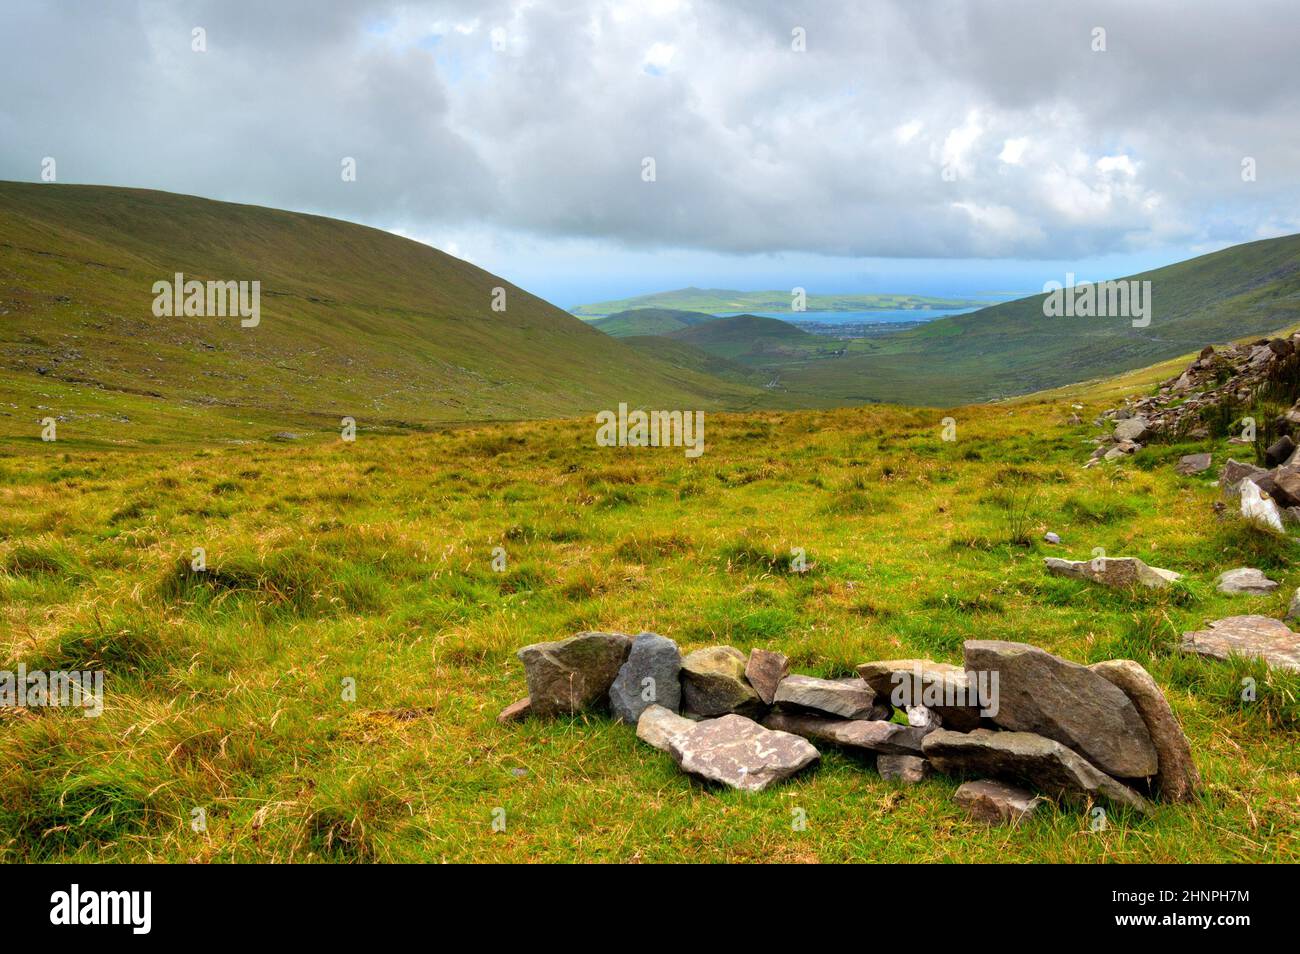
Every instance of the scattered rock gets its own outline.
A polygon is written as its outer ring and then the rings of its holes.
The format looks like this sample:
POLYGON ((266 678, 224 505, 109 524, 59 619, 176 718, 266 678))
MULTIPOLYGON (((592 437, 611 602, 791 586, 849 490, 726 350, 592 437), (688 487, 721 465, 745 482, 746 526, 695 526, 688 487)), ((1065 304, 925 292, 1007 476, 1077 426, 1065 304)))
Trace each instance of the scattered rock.
POLYGON ((1095 663, 1090 669, 1119 688, 1131 701, 1146 725, 1158 755, 1158 770, 1153 784, 1162 797, 1171 801, 1191 801, 1200 784, 1200 777, 1193 761, 1188 741, 1166 698, 1149 673, 1135 661, 1121 659, 1095 663))
POLYGON ((1061 542, 1061 538, 1057 533, 1048 531, 1044 536, 1044 540, 1050 544, 1059 545, 1061 542))
POLYGON ((670 740, 694 727, 697 723, 673 712, 661 705, 652 704, 643 710, 637 722, 636 734, 639 739, 653 747, 665 752, 670 752, 670 740))
POLYGON ((1240 462, 1230 458, 1220 470, 1219 481, 1220 490, 1225 498, 1239 497, 1241 483, 1246 480, 1255 478, 1264 475, 1268 471, 1252 464, 1240 462))
POLYGON ((578 712, 606 699, 610 687, 631 649, 632 637, 623 633, 583 632, 568 639, 525 646, 516 653, 523 663, 527 680, 532 714, 539 715, 578 712))
POLYGON ((674 712, 679 709, 681 696, 680 677, 681 657, 676 642, 655 633, 644 632, 636 636, 626 660, 618 672, 609 692, 611 709, 616 719, 629 723, 637 723, 642 712, 650 705, 657 704, 674 712))
POLYGON ((1087 667, 1062 659, 1028 644, 994 640, 967 640, 963 646, 967 673, 986 672, 997 675, 995 694, 997 705, 990 718, 998 725, 1015 732, 1035 733, 1057 741, 1080 753, 1107 774, 1123 778, 1144 778, 1156 775, 1158 767, 1157 754, 1150 735, 1135 706, 1119 688, 1087 667))
POLYGON ((804 675, 788 675, 778 684, 774 697, 775 703, 787 708, 805 709, 849 719, 886 719, 891 714, 892 708, 886 704, 877 704, 875 692, 863 681, 859 679, 852 683, 821 679, 804 675))
POLYGON ((938 715, 943 726, 960 731, 966 731, 980 726, 980 708, 975 690, 970 684, 962 667, 920 659, 898 659, 865 663, 857 667, 858 673, 876 694, 878 700, 885 701, 898 708, 924 706, 938 715))
POLYGON ((1116 425, 1113 434, 1116 441, 1142 442, 1148 439, 1152 434, 1146 417, 1137 415, 1121 421, 1116 425))
POLYGON ((1300 671, 1300 635, 1292 631, 1281 621, 1260 615, 1246 615, 1226 618, 1208 623, 1208 629, 1183 633, 1179 650, 1225 660, 1235 656, 1261 658, 1274 667, 1300 671))
POLYGON ((1252 481, 1281 507, 1300 506, 1300 467, 1278 467, 1252 478, 1252 481))
POLYGON ((1053 739, 1027 732, 976 729, 968 734, 942 730, 928 734, 923 743, 923 752, 937 770, 949 774, 976 774, 1017 780, 1054 795, 1075 801, 1101 797, 1116 806, 1126 806, 1142 812, 1150 810, 1150 803, 1135 791, 1107 775, 1075 752, 1053 739))
POLYGON ((1269 595, 1278 588, 1278 583, 1267 578, 1262 571, 1252 568, 1237 568, 1222 573, 1216 580, 1217 591, 1228 594, 1269 595))
POLYGON ((1270 467, 1277 467, 1285 464, 1296 450, 1296 445, 1293 439, 1288 435, 1284 435, 1273 444, 1268 447, 1265 452, 1265 463, 1270 467))
POLYGON ((831 744, 845 748, 885 754, 920 754, 922 739, 932 730, 880 720, 838 719, 775 710, 764 719, 764 725, 771 729, 792 733, 813 741, 831 744))
POLYGON ((967 810, 973 819, 992 825, 1017 825, 1034 814, 1043 800, 1023 788, 991 780, 978 780, 963 783, 954 793, 953 800, 967 810))
POLYGON ((682 686, 686 708, 706 718, 733 713, 760 715, 764 705, 757 692, 745 677, 746 657, 737 649, 727 646, 716 646, 698 650, 687 655, 681 662, 682 686))
POLYGON ((503 709, 497 717, 497 721, 503 724, 522 721, 531 714, 531 701, 530 697, 524 697, 503 709))
POLYGON ((1175 468, 1176 473, 1189 476, 1202 473, 1209 469, 1212 463, 1212 455, 1208 453, 1196 453, 1182 456, 1175 468))
POLYGON ((1139 559, 1130 557, 1122 558, 1100 557, 1085 561, 1074 561, 1048 557, 1044 562, 1048 571, 1055 575, 1085 580, 1113 587, 1128 587, 1140 584, 1151 588, 1163 588, 1181 579, 1181 575, 1172 571, 1149 566, 1139 559))
POLYGON ((669 751, 683 771, 742 790, 756 791, 792 775, 819 759, 818 751, 805 739, 789 733, 767 729, 744 716, 731 714, 697 723, 669 739, 669 751))
POLYGON ((910 755, 880 754, 877 758, 877 771, 883 779, 903 782, 907 784, 919 783, 931 774, 932 770, 928 761, 921 757, 910 755))
POLYGON ((765 704, 771 705, 778 685, 789 673, 787 656, 778 652, 755 648, 750 651, 745 670, 745 676, 765 704))

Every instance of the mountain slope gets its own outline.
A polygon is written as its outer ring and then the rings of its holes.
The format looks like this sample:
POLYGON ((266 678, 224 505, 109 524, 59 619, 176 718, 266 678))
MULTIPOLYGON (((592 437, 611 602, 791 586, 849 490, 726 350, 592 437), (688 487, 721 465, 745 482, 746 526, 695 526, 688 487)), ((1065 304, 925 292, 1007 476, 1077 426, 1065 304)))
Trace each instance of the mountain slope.
MULTIPOLYGON (((791 292, 787 289, 749 292, 724 289, 703 289, 691 287, 628 298, 576 306, 570 310, 573 314, 588 318, 606 316, 629 310, 652 309, 686 310, 711 314, 749 312, 791 312, 791 292)), ((950 298, 904 294, 807 294, 805 307, 810 311, 859 311, 954 309, 983 306, 987 301, 978 299, 950 298)))
POLYGON ((673 309, 644 308, 628 310, 590 321, 590 325, 613 337, 625 337, 637 335, 663 335, 705 322, 714 320, 714 315, 673 309))
POLYGON ((851 355, 837 362, 783 368, 783 380, 795 389, 815 391, 844 403, 879 401, 923 405, 955 405, 1022 394, 1137 369, 1215 343, 1262 335, 1300 322, 1300 234, 1249 243, 1123 279, 1151 282, 1152 315, 1148 327, 1135 328, 1127 318, 1044 317, 1043 294, 947 318, 863 344, 868 353, 851 355))
POLYGON ((114 443, 159 437, 239 437, 304 427, 336 429, 342 415, 355 416, 359 427, 570 415, 616 406, 621 401, 672 407, 754 407, 767 397, 763 391, 699 376, 693 380, 476 266, 387 232, 321 217, 144 190, 47 184, 0 183, 0 433, 34 437, 44 416, 60 418, 60 439, 92 434, 114 443), (237 317, 154 317, 152 285, 180 273, 199 280, 260 280, 262 316, 258 327, 242 328, 237 317), (505 311, 492 310, 495 288, 505 289, 505 311))

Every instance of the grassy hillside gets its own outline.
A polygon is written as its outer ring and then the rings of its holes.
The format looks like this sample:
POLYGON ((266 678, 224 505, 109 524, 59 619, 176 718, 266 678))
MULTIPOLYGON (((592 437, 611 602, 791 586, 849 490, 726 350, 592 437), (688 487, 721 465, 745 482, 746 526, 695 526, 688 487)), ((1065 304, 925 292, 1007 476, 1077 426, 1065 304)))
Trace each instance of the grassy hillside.
POLYGON ((714 319, 712 315, 695 312, 658 308, 643 308, 621 312, 590 321, 590 325, 613 337, 624 337, 638 335, 663 335, 714 319))
POLYGON ((0 183, 0 437, 37 439, 40 419, 53 415, 63 438, 113 444, 207 438, 242 440, 281 432, 336 431, 342 416, 353 416, 363 431, 493 418, 541 418, 617 406, 620 401, 679 408, 751 407, 766 401, 765 391, 669 369, 500 278, 429 247, 381 231, 326 218, 149 191, 68 185, 0 183), (261 323, 244 329, 237 318, 157 318, 152 314, 153 284, 178 272, 199 280, 261 280, 261 323), (505 311, 492 310, 493 288, 505 288, 505 311))
POLYGON ((724 317, 669 333, 668 337, 728 359, 742 359, 747 362, 780 361, 804 347, 812 346, 819 343, 819 339, 789 323, 773 318, 750 315, 724 317))
MULTIPOLYGON (((791 309, 791 290, 776 290, 748 292, 724 289, 703 289, 691 287, 616 300, 576 306, 570 310, 573 314, 585 317, 600 317, 634 309, 672 309, 706 313, 767 312, 785 312, 791 309)), ((811 294, 807 295, 806 308, 810 311, 844 311, 957 309, 985 305, 985 300, 898 294, 811 294)))
MULTIPOLYGON (((592 420, 504 424, 325 443, 113 452, 30 442, 0 453, 0 668, 105 668, 106 712, 96 720, 63 710, 0 710, 0 861, 654 861, 1075 862, 1300 861, 1300 684, 1295 677, 1177 654, 1178 633, 1219 616, 1253 611, 1281 616, 1299 579, 1296 544, 1214 516, 1215 487, 1173 474, 1171 462, 1196 446, 1149 447, 1119 467, 1080 469, 1092 428, 1069 424, 1069 398, 939 411, 881 407, 818 412, 707 415, 705 454, 691 461, 677 449, 598 448, 592 420), (1019 829, 988 829, 951 802, 956 780, 937 776, 905 790, 881 779, 867 762, 827 749, 817 771, 759 793, 707 790, 600 714, 500 727, 494 715, 525 691, 516 648, 589 628, 661 632, 689 649, 716 643, 784 650, 798 671, 840 677, 864 660, 922 655, 957 663, 964 638, 1023 639, 1080 662, 1127 656, 1150 668, 1184 725, 1207 787, 1192 805, 1161 805, 1149 819, 1113 813, 1102 831, 1083 810, 1047 810, 1019 829), (1042 556, 1088 557, 1097 546, 1187 574, 1187 585, 1159 593, 1116 593, 1044 574, 1042 556), (1211 583, 1223 568, 1256 565, 1283 585, 1270 597, 1225 597, 1211 583), (1031 513, 1029 545, 1010 543, 1019 511, 1031 513), (791 547, 806 549, 809 573, 788 573, 791 547), (207 549, 206 576, 188 570, 196 546, 207 549), (1243 677, 1257 679, 1258 701, 1241 700, 1243 677), (956 442, 941 440, 943 416, 956 419, 956 442), (807 830, 791 830, 793 807, 806 810, 807 830), (1062 534, 1059 549, 1037 542, 1047 528, 1062 534), (492 571, 493 548, 506 550, 506 571, 492 571), (506 831, 492 831, 495 809, 506 809, 506 831), (196 808, 206 812, 207 832, 191 829, 196 808), (343 679, 355 680, 355 701, 343 699, 343 679)), ((1084 389, 1074 390, 1086 421, 1105 405, 1084 389)), ((1215 444, 1216 463, 1234 451, 1215 444)))
POLYGON ((1153 312, 1149 327, 1135 328, 1127 318, 1044 317, 1042 295, 994 306, 969 314, 939 319, 912 330, 858 344, 843 361, 782 367, 783 378, 793 389, 812 390, 845 403, 868 400, 935 405, 987 400, 1032 392, 1136 369, 1215 343, 1258 336, 1300 323, 1300 234, 1241 245, 1129 278, 1152 281, 1153 312))

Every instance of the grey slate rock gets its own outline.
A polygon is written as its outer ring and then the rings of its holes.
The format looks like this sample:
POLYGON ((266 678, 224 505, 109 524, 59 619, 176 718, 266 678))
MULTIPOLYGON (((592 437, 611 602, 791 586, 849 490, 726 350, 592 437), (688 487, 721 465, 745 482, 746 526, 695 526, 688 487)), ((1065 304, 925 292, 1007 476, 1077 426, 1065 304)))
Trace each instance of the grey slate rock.
POLYGON ((691 774, 741 790, 757 791, 794 774, 819 759, 818 751, 806 740, 790 733, 770 730, 743 716, 733 714, 692 724, 690 729, 675 735, 669 741, 669 751, 682 770, 691 774))
POLYGON ((891 707, 877 704, 875 693, 861 678, 852 683, 823 679, 798 674, 786 676, 778 685, 774 697, 774 702, 783 707, 809 710, 849 719, 878 719, 887 717, 892 711, 891 707))
POLYGON ((675 641, 654 633, 643 632, 634 639, 628 656, 610 688, 611 711, 617 720, 635 724, 644 710, 655 703, 675 712, 680 708, 681 698, 680 676, 681 656, 675 641))

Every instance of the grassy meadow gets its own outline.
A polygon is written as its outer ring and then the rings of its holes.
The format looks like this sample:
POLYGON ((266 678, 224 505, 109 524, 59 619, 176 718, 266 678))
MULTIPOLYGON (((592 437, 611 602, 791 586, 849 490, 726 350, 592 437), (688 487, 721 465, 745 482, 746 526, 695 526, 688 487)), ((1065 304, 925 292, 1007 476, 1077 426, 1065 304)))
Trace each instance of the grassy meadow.
MULTIPOLYGON (((1220 616, 1251 612, 1281 616, 1297 583, 1296 544, 1215 515, 1209 478, 1176 477, 1170 463, 1193 446, 1151 446, 1121 465, 1082 470, 1095 429, 1068 423, 1072 393, 941 412, 881 406, 840 410, 707 415, 705 455, 688 461, 680 449, 597 448, 591 419, 444 428, 424 434, 374 434, 362 424, 357 438, 115 449, 71 430, 54 443, 14 438, 0 452, 0 668, 105 669, 106 711, 97 720, 67 709, 3 710, 0 726, 0 861, 645 861, 1145 862, 1300 861, 1300 679, 1253 664, 1215 662, 1176 653, 1179 632, 1220 616), (964 638, 1024 640, 1082 663, 1127 656, 1150 668, 1183 723, 1206 784, 1200 800, 1139 817, 1113 813, 1107 830, 1093 831, 1086 811, 1053 808, 1018 829, 985 829, 949 801, 957 781, 939 776, 909 788, 882 781, 867 762, 824 748, 820 767, 759 794, 713 790, 679 773, 668 758, 601 714, 500 726, 495 714, 526 691, 515 649, 586 629, 656 630, 688 650, 715 643, 783 650, 799 672, 838 677, 865 660, 920 655, 958 663, 964 638), (1044 574, 1044 555, 1087 558, 1097 546, 1187 574, 1185 584, 1161 593, 1113 592, 1044 574), (1225 597, 1211 586, 1221 570, 1256 565, 1284 584, 1273 597, 1225 597), (791 548, 806 550, 809 572, 790 573, 791 548), (1241 701, 1241 679, 1257 679, 1258 700, 1241 701), (940 440, 943 416, 956 418, 957 440, 940 440), (206 550, 207 571, 190 572, 193 548, 206 550), (506 549, 506 572, 492 570, 493 548, 506 549), (1062 534, 1061 548, 1040 542, 1047 529, 1062 534), (805 831, 791 826, 796 807, 808 813, 805 831), (195 808, 206 813, 206 831, 193 830, 195 808)), ((1085 421, 1105 405, 1093 396, 1085 421)))

